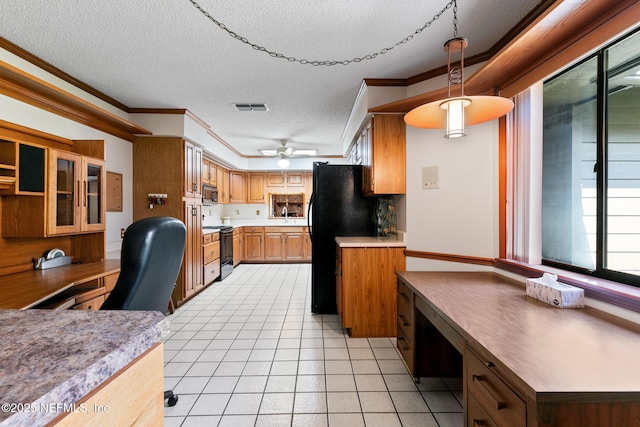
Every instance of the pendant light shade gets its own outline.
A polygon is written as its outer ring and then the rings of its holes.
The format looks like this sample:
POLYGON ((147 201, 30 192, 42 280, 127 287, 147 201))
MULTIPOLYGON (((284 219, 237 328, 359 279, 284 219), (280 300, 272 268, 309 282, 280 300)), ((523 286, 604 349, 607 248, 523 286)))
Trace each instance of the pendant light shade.
POLYGON ((513 109, 513 102, 506 98, 495 96, 463 96, 465 97, 450 98, 436 101, 419 106, 407 113, 404 118, 405 123, 415 127, 434 129, 442 129, 447 128, 447 110, 442 108, 442 106, 457 99, 464 99, 469 102, 464 111, 464 122, 466 126, 470 126, 492 120, 500 117, 506 114, 513 109))
MULTIPOLYGON (((455 37, 445 43, 444 48, 448 55, 448 97, 443 100, 438 100, 417 107, 405 114, 404 121, 410 126, 433 129, 446 129, 445 137, 452 139, 466 136, 466 127, 492 120, 500 117, 512 110, 514 105, 511 100, 497 96, 466 96, 464 92, 464 50, 469 42, 464 38, 455 37), (457 66, 451 67, 451 53, 460 52, 460 61, 457 66), (459 96, 452 96, 452 88, 459 87, 459 96)), ((454 24, 458 19, 454 18, 454 24)))

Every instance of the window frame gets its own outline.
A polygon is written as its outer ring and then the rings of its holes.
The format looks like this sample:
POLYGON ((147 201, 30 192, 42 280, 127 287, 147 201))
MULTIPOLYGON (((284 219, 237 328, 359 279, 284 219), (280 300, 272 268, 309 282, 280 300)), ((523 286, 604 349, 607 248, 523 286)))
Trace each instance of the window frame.
POLYGON ((543 85, 569 72, 595 58, 597 62, 596 137, 596 187, 597 191, 596 226, 596 250, 595 269, 590 269, 547 259, 541 258, 541 264, 552 268, 559 269, 639 288, 640 288, 640 276, 605 268, 605 258, 607 254, 607 203, 607 183, 609 142, 608 137, 608 84, 609 80, 608 69, 608 53, 611 48, 629 38, 640 35, 640 28, 636 28, 617 37, 588 56, 544 80, 543 85))

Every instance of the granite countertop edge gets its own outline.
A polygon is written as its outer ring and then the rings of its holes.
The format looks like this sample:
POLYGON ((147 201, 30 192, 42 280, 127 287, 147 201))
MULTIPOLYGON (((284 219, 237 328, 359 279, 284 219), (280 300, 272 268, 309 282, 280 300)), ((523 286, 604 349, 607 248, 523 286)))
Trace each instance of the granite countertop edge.
MULTIPOLYGON (((117 348, 96 361, 87 367, 80 367, 81 371, 52 389, 33 402, 14 402, 17 403, 28 403, 39 409, 41 405, 58 404, 68 405, 71 407, 80 400, 157 343, 168 334, 169 320, 164 317, 156 323, 150 324, 141 333, 134 336, 117 348)), ((0 421, 0 426, 22 426, 26 425, 37 426, 45 425, 63 413, 55 411, 38 411, 32 412, 17 412, 12 414, 7 418, 0 421)))

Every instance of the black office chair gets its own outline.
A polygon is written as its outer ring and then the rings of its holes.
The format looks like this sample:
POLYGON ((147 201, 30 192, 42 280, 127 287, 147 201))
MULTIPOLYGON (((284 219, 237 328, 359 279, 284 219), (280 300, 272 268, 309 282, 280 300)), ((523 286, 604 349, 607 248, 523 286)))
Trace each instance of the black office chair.
MULTIPOLYGON (((126 229, 122 243, 120 275, 113 289, 101 307, 101 310, 148 310, 159 311, 166 315, 182 262, 185 248, 186 228, 184 224, 176 218, 168 217, 153 217, 143 219, 135 222, 126 229)), ((164 392, 164 398, 168 400, 168 406, 174 406, 179 398, 170 390, 164 392)))

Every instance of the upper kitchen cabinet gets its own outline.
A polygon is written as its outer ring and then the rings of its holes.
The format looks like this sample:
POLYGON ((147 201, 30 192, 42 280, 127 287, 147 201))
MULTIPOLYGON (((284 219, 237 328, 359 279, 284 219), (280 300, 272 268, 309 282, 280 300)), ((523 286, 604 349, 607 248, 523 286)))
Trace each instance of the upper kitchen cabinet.
POLYGON ((306 176, 304 171, 284 171, 280 172, 266 172, 266 193, 278 193, 282 194, 303 192, 305 188, 306 176))
POLYGON ((244 172, 234 171, 229 171, 229 203, 246 203, 247 201, 246 193, 245 176, 246 175, 244 172))
POLYGON ((189 197, 200 198, 202 194, 202 149, 187 141, 184 141, 183 149, 184 151, 184 176, 183 180, 184 188, 184 196, 189 197))
POLYGON ((376 114, 369 121, 359 134, 356 144, 361 150, 361 154, 363 169, 363 193, 368 196, 390 194, 406 194, 406 154, 405 125, 402 115, 390 115, 376 114))
POLYGON ((218 199, 218 203, 222 204, 226 204, 230 203, 230 171, 218 165, 217 168, 217 179, 218 199))
POLYGON ((205 184, 213 186, 217 186, 217 164, 210 160, 203 157, 202 164, 202 184, 205 184))
POLYGON ((263 204, 267 202, 265 195, 265 173, 259 172, 251 172, 246 174, 247 182, 247 203, 258 204, 263 204))

